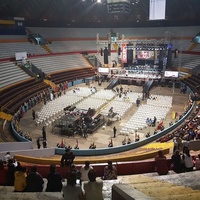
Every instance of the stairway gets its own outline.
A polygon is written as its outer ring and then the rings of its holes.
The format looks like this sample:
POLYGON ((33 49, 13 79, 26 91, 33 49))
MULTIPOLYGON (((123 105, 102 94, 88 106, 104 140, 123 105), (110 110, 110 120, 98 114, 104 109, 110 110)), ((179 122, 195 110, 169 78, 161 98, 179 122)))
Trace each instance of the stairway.
POLYGON ((0 118, 8 121, 11 121, 13 117, 11 114, 3 113, 5 112, 0 112, 0 118))
POLYGON ((45 79, 44 78, 44 82, 51 87, 54 88, 56 87, 56 84, 49 80, 45 79))
POLYGON ((46 51, 50 54, 53 52, 51 50, 47 45, 43 44, 45 45, 41 45, 44 50, 46 51))
POLYGON ((195 42, 193 42, 188 49, 188 51, 192 51, 195 47, 196 49, 196 46, 199 44, 195 42))
POLYGON ((137 175, 119 177, 119 181, 124 184, 125 183, 129 184, 132 188, 137 190, 154 199, 161 200, 199 200, 200 198, 200 185, 198 180, 199 174, 200 176, 200 171, 189 172, 185 173, 178 174, 174 174, 170 171, 171 174, 162 176, 157 175, 157 173, 145 174, 144 176, 143 174, 137 175))

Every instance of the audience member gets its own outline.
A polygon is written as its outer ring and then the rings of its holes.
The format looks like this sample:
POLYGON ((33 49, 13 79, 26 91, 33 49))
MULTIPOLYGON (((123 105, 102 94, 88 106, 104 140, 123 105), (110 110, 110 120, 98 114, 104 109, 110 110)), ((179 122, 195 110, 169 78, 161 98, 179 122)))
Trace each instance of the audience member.
POLYGON ((1 186, 6 185, 7 181, 7 174, 8 170, 6 166, 5 166, 3 161, 1 159, 0 162, 0 184, 1 186))
POLYGON ((71 166, 72 165, 75 158, 74 154, 72 153, 74 152, 70 152, 72 151, 68 148, 67 147, 65 151, 67 152, 62 156, 61 161, 61 166, 71 166))
POLYGON ((15 176, 14 185, 15 192, 22 192, 26 191, 26 184, 27 186, 26 179, 27 175, 26 171, 26 167, 22 167, 20 163, 18 161, 18 166, 16 168, 14 176, 15 176))
POLYGON ((7 177, 7 185, 10 186, 14 186, 14 180, 15 166, 14 161, 15 163, 14 159, 9 159, 8 162, 7 166, 8 170, 7 177))
POLYGON ((198 154, 198 156, 195 161, 195 168, 196 170, 200 170, 200 154, 198 154))
POLYGON ((27 191, 30 192, 42 192, 43 190, 44 182, 43 178, 37 171, 37 166, 32 166, 31 169, 31 174, 30 172, 27 176, 27 191))
POLYGON ((172 157, 172 166, 171 167, 174 172, 178 173, 182 172, 183 169, 182 168, 181 155, 180 155, 178 150, 176 150, 172 156, 171 159, 172 157))
POLYGON ((52 164, 50 166, 50 172, 47 176, 47 182, 48 180, 47 185, 46 192, 61 192, 62 190, 62 177, 60 173, 56 172, 56 165, 52 164))
POLYGON ((90 144, 92 145, 89 146, 89 149, 96 149, 96 146, 94 142, 90 144))
POLYGON ((89 161, 85 161, 85 165, 81 167, 80 171, 81 175, 81 180, 84 181, 89 181, 88 174, 88 172, 92 169, 94 168, 91 166, 89 161))
POLYGON ((4 157, 3 160, 5 163, 8 163, 8 160, 12 158, 11 157, 10 152, 7 152, 4 157))
POLYGON ((104 175, 103 179, 106 180, 110 180, 117 179, 117 170, 115 166, 113 166, 112 161, 108 161, 108 165, 106 167, 105 165, 104 171, 104 175))
MULTIPOLYGON (((68 172, 67 177, 67 185, 63 187, 63 195, 65 200, 79 200, 80 194, 82 193, 81 188, 81 187, 80 183, 77 183, 77 171, 73 169, 75 168, 72 166, 71 170, 68 172)), ((79 178, 78 180, 80 180, 79 178)))
POLYGON ((194 165, 193 161, 192 156, 191 156, 188 148, 186 148, 185 151, 182 156, 182 162, 184 163, 184 167, 186 172, 193 171, 193 167, 194 165))
POLYGON ((158 154, 155 158, 156 166, 156 170, 159 175, 164 175, 168 174, 168 170, 169 170, 167 162, 166 156, 163 155, 163 151, 161 150, 160 150, 159 149, 158 154))
POLYGON ((98 179, 96 181, 96 174, 94 170, 95 169, 91 169, 88 173, 89 182, 84 182, 83 185, 83 195, 85 195, 85 200, 103 200, 103 196, 102 192, 103 184, 102 180, 98 179))

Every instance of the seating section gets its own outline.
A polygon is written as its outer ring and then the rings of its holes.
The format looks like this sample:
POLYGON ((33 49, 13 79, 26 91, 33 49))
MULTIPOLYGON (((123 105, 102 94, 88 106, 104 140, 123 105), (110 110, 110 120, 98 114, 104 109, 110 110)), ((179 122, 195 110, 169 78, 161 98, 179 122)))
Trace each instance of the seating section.
POLYGON ((72 69, 68 71, 61 71, 56 73, 52 73, 50 78, 50 80, 56 84, 62 83, 66 81, 71 82, 75 81, 79 79, 83 79, 83 82, 85 78, 93 77, 95 74, 95 72, 93 68, 89 67, 87 68, 81 68, 73 70, 72 69))
POLYGON ((94 50, 96 49, 96 45, 95 41, 53 41, 52 44, 47 44, 47 45, 51 50, 54 53, 73 52, 88 51, 94 50))
POLYGON ((10 114, 14 114, 24 102, 28 101, 30 98, 44 90, 48 88, 48 85, 43 82, 38 81, 33 78, 30 78, 11 86, 4 89, 1 94, 1 101, 0 106, 2 111, 10 114))
MULTIPOLYGON (((148 118, 154 119, 154 115, 156 117, 158 122, 165 118, 169 110, 172 105, 172 97, 166 96, 156 95, 152 95, 152 99, 147 100, 147 104, 142 104, 144 105, 139 106, 138 110, 134 113, 127 123, 123 126, 120 132, 120 134, 125 135, 129 135, 129 133, 133 133, 138 130, 147 127, 146 120, 148 118)), ((142 134, 140 138, 144 138, 144 134, 143 136, 142 134)))
POLYGON ((82 56, 81 54, 69 54, 71 55, 53 56, 49 56, 34 58, 29 58, 30 62, 40 69, 45 73, 48 74, 60 71, 64 71, 65 70, 81 68, 88 67, 89 65, 82 56))
POLYGON ((0 63, 0 89, 2 89, 2 88, 26 79, 30 78, 30 76, 23 71, 20 67, 16 65, 12 62, 4 62, 0 63))
POLYGON ((43 54, 47 54, 47 52, 39 45, 32 44, 28 42, 14 42, 10 43, 0 43, 1 47, 0 50, 0 58, 6 58, 15 57, 15 53, 23 52, 27 52, 27 54, 34 55, 43 54))

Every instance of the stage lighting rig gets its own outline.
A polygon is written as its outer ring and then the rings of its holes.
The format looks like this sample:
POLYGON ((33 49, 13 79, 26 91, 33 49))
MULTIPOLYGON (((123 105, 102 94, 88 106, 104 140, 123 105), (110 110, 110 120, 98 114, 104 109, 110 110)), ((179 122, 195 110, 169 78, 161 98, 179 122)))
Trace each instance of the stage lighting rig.
POLYGON ((108 13, 130 13, 131 7, 131 1, 129 0, 107 0, 107 7, 108 13))

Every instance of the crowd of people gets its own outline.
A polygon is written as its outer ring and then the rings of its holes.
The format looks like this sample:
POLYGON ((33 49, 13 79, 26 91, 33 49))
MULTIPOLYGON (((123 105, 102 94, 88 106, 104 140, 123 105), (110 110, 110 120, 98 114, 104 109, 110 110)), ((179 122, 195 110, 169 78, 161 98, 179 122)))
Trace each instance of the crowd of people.
POLYGON ((101 177, 97 178, 96 173, 93 167, 88 160, 78 169, 73 162, 75 158, 73 154, 70 149, 66 149, 66 153, 62 156, 61 161, 61 165, 66 171, 65 177, 62 176, 60 172, 57 171, 57 167, 54 163, 50 165, 48 174, 46 177, 47 181, 46 185, 42 174, 38 170, 37 165, 33 165, 29 170, 23 165, 19 162, 12 158, 9 152, 6 153, 3 160, 0 160, 0 185, 7 186, 13 186, 13 192, 40 192, 44 191, 49 192, 62 192, 64 199, 69 199, 78 200, 82 199, 89 200, 97 199, 98 200, 103 200, 103 196, 102 192, 103 186, 103 180, 112 180, 117 179, 117 168, 112 163, 112 161, 108 161, 108 164, 104 167, 104 172, 101 177))

